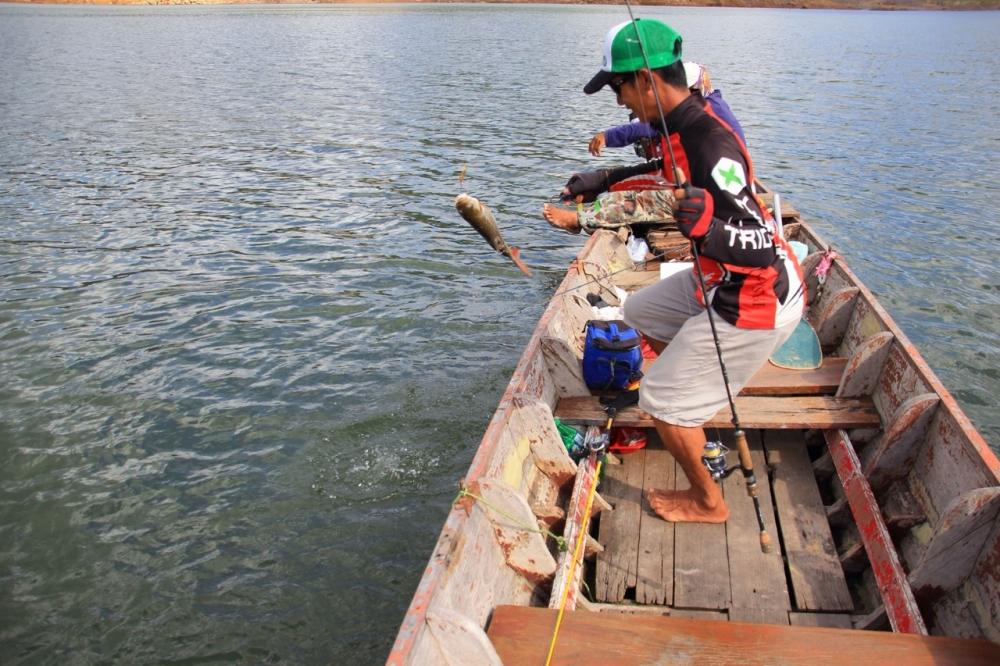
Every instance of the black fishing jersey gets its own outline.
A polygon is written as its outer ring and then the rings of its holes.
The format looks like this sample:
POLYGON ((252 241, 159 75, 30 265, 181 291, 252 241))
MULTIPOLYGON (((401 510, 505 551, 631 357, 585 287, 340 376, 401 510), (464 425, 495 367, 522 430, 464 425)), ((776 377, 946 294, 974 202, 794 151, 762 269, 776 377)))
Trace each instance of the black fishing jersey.
MULTIPOLYGON (((666 117, 669 137, 677 165, 692 185, 707 190, 714 202, 714 214, 708 233, 697 243, 712 309, 728 322, 740 328, 772 329, 794 321, 801 315, 804 302, 804 286, 801 270, 795 257, 756 195, 752 162, 744 145, 730 128, 692 95, 672 110, 666 117)), ((669 181, 674 180, 669 157, 664 157, 663 174, 669 181)), ((704 304, 705 300, 699 289, 698 298, 704 304)))

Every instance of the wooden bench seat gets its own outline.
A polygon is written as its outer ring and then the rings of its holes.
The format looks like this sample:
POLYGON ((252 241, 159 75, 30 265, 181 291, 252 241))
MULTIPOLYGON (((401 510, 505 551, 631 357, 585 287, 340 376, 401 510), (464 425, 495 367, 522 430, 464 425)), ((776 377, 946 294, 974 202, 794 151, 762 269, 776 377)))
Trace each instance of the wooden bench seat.
MULTIPOLYGON (((648 615, 622 615, 578 610, 564 614, 551 664, 580 666, 654 664, 711 664, 732 663, 744 666, 797 663, 812 666, 855 664, 879 664, 915 666, 949 664, 994 666, 1000 662, 1000 646, 987 641, 844 629, 712 621, 648 615)), ((499 605, 493 612, 487 634, 503 664, 544 664, 558 613, 555 609, 499 605)))
POLYGON ((770 396, 785 395, 832 395, 836 393, 847 364, 847 359, 842 357, 825 357, 820 368, 797 370, 781 368, 768 362, 756 373, 744 387, 740 395, 770 396))
MULTIPOLYGON (((786 396, 770 397, 741 395, 736 398, 736 406, 743 428, 778 429, 832 429, 877 428, 881 426, 879 415, 872 401, 866 398, 839 398, 828 396, 786 396)), ((604 425, 607 419, 605 412, 597 397, 591 396, 561 398, 553 414, 565 423, 576 425, 604 425)), ((616 426, 653 427, 653 418, 637 407, 628 407, 619 412, 615 420, 616 426)), ((707 427, 732 428, 731 412, 726 406, 703 426, 707 427)))

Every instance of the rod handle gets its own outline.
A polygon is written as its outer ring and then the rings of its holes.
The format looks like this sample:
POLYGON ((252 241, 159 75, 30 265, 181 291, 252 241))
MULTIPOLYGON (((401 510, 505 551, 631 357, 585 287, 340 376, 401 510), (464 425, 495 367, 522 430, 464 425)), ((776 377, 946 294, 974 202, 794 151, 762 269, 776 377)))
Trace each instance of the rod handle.
POLYGON ((741 466, 745 473, 753 473, 753 463, 745 434, 742 429, 736 429, 734 434, 741 466))
POLYGON ((761 530, 759 535, 761 551, 766 554, 769 554, 773 552, 772 543, 770 537, 766 530, 761 530))

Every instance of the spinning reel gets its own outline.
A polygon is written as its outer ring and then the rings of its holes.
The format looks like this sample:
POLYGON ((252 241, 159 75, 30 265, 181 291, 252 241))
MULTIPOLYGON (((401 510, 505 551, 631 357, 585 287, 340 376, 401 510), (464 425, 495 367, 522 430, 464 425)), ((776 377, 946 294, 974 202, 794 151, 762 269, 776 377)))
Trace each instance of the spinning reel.
POLYGON ((738 468, 735 466, 727 469, 726 462, 726 455, 730 450, 719 441, 707 441, 705 445, 701 459, 713 479, 718 482, 727 477, 738 468))

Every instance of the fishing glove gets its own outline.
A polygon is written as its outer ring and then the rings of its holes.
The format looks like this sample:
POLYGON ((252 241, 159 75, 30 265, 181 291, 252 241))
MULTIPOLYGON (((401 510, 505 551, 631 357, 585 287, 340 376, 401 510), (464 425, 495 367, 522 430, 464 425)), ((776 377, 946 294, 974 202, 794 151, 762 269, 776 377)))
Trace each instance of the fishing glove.
POLYGON ((705 237, 711 229, 711 224, 714 213, 714 202, 711 193, 701 188, 693 187, 688 183, 680 190, 676 190, 677 200, 675 206, 674 216, 679 230, 685 237, 696 241, 705 237))
POLYGON ((609 186, 607 169, 594 171, 575 173, 567 182, 561 193, 561 200, 566 201, 572 201, 578 196, 582 196, 584 202, 593 202, 599 195, 607 190, 609 186))

